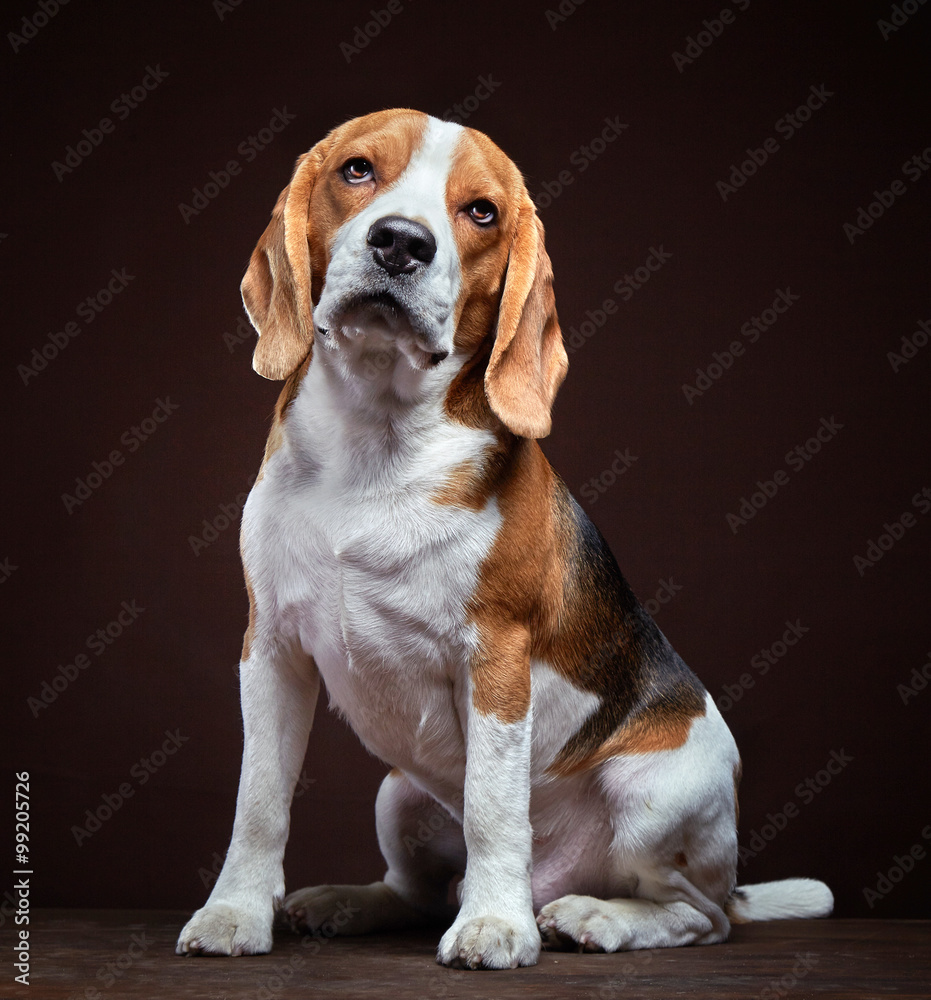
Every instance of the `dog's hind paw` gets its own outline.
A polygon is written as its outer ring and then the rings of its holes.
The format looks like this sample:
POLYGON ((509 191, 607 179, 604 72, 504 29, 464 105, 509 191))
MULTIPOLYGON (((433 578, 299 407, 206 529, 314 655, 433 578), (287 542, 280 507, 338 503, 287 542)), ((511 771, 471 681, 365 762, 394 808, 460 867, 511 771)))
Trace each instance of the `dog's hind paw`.
POLYGON ((324 885, 297 890, 286 897, 280 912, 295 931, 321 932, 326 936, 363 934, 378 931, 403 929, 421 924, 429 920, 425 914, 406 903, 382 881, 367 885, 324 885))

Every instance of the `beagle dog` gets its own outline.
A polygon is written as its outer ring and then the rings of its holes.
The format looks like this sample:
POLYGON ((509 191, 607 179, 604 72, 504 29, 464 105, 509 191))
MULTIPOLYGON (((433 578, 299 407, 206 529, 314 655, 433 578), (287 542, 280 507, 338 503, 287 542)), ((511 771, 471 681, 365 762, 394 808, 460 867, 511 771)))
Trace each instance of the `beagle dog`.
POLYGON ((340 125, 298 160, 241 283, 246 311, 259 334, 253 368, 267 379, 285 380, 258 477, 243 512, 241 546, 250 611, 240 666, 244 754, 231 844, 211 896, 180 933, 177 952, 235 955, 269 952, 277 909, 300 929, 333 926, 352 934, 447 920, 436 958, 445 965, 497 969, 535 964, 542 944, 608 951, 713 943, 726 939, 731 922, 826 915, 834 902, 825 884, 801 878, 736 889, 739 754, 715 703, 632 594, 604 540, 548 463, 536 440, 549 434, 553 399, 567 370, 541 225, 517 167, 482 133, 411 110, 386 110, 340 125), (388 868, 383 880, 364 886, 321 886, 284 895, 283 860, 292 800, 322 679, 331 702, 371 752, 392 766, 376 798, 377 837, 388 868))

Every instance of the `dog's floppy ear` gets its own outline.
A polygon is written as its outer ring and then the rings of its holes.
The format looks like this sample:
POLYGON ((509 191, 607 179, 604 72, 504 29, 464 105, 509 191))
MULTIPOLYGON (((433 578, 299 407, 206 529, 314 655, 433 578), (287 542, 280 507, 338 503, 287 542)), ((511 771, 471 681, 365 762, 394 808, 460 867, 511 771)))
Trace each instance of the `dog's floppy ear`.
POLYGON ((274 380, 285 379, 299 366, 312 347, 313 337, 308 219, 310 197, 323 154, 319 145, 298 159, 289 186, 282 191, 272 212, 272 219, 256 246, 241 285, 242 298, 248 315, 259 336, 253 359, 253 368, 263 377, 274 380))
POLYGON ((530 198, 525 195, 520 211, 517 228, 510 249, 504 288, 501 297, 495 341, 485 374, 485 391, 493 411, 514 434, 530 439, 548 436, 551 428, 551 407, 557 391, 567 372, 568 364, 556 313, 551 263, 544 247, 543 229, 530 198))

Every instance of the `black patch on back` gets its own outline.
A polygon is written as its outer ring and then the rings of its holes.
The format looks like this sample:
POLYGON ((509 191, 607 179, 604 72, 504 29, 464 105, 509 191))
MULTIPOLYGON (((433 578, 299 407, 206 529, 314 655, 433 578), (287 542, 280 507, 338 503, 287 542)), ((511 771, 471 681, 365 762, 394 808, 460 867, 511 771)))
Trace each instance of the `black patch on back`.
POLYGON ((690 719, 705 712, 705 691, 632 592, 603 536, 557 477, 556 501, 562 537, 569 539, 569 550, 564 553, 567 567, 566 592, 568 620, 585 623, 584 633, 563 637, 545 655, 559 669, 563 669, 577 686, 602 696, 602 705, 565 744, 554 762, 555 769, 585 759, 616 732, 645 712, 659 723, 690 719))

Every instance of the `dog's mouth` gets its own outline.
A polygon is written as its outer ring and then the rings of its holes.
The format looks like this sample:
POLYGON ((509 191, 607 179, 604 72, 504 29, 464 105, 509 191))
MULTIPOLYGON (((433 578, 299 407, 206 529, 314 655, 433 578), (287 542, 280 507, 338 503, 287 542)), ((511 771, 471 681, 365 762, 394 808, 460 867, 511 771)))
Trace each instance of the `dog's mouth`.
POLYGON ((336 329, 349 335, 357 335, 365 330, 375 328, 383 332, 398 333, 404 332, 415 333, 414 326, 409 313, 394 295, 390 291, 382 290, 376 292, 355 294, 344 298, 326 319, 327 326, 317 326, 318 332, 327 335, 336 329))
POLYGON ((352 295, 341 302, 337 311, 326 316, 325 325, 314 323, 317 334, 332 341, 334 336, 354 341, 362 340, 388 343, 393 342, 397 349, 406 356, 413 368, 423 370, 435 367, 448 357, 448 351, 436 348, 428 331, 421 329, 416 319, 390 291, 382 290, 374 292, 352 295))

